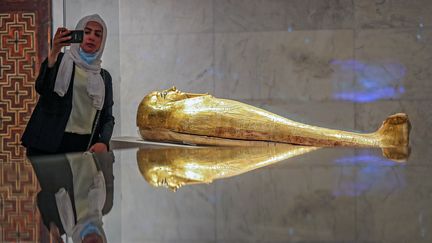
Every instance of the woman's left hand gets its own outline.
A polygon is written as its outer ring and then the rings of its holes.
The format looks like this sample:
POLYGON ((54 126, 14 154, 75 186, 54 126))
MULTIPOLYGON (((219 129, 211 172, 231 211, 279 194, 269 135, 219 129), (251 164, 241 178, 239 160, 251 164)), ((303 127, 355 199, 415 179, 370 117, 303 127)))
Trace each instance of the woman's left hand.
POLYGON ((108 151, 107 146, 103 143, 96 143, 89 148, 89 152, 99 153, 106 152, 108 151))

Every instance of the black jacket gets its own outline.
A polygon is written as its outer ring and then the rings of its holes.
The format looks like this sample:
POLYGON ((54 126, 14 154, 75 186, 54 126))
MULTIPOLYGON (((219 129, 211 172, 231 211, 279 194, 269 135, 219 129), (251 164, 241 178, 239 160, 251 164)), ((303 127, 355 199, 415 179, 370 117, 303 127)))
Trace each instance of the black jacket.
MULTIPOLYGON (((55 223, 58 227, 61 235, 65 233, 60 217, 55 197, 55 194, 63 187, 68 193, 71 200, 72 208, 75 220, 77 218, 76 211, 74 190, 73 183, 73 176, 71 168, 67 158, 62 154, 52 156, 34 156, 29 158, 38 180, 41 189, 37 195, 37 203, 43 222, 49 230, 51 222, 55 223)), ((106 193, 106 199, 102 210, 102 214, 105 215, 110 212, 113 206, 114 180, 113 169, 113 165, 115 158, 112 152, 106 153, 97 153, 93 154, 97 169, 103 172, 105 181, 106 193)))
MULTIPOLYGON (((65 95, 61 97, 53 91, 59 66, 63 57, 63 53, 60 53, 56 63, 52 68, 48 68, 48 62, 47 58, 42 64, 35 85, 36 90, 40 95, 39 99, 25 130, 21 140, 24 146, 52 153, 56 152, 60 145, 72 108, 72 97, 75 68, 74 63, 72 75, 69 87, 65 95)), ((96 119, 93 125, 95 132, 91 144, 98 142, 102 142, 108 146, 113 131, 114 123, 114 118, 112 114, 113 99, 112 82, 111 77, 108 71, 101 69, 101 74, 104 80, 105 86, 105 98, 102 110, 97 112, 96 118, 99 116, 99 120, 96 124, 96 119)))

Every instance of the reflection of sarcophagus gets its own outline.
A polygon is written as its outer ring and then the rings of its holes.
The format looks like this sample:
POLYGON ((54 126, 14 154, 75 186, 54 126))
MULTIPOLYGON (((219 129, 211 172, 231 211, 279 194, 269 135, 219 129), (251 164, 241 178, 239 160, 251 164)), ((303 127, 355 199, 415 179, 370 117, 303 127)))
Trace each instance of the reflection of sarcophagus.
POLYGON ((318 146, 358 146, 392 148, 407 148, 409 135, 410 125, 407 115, 402 113, 395 114, 387 118, 376 132, 364 134, 330 129, 307 125, 290 120, 264 110, 236 101, 216 98, 207 94, 192 94, 180 92, 175 87, 161 92, 153 92, 144 97, 138 108, 137 123, 141 136, 145 139, 159 141, 171 141, 183 143, 211 145, 256 145, 271 142, 318 146))
POLYGON ((148 182, 154 186, 164 186, 169 188, 175 190, 184 185, 204 183, 211 183, 213 180, 235 176, 252 170, 273 164, 280 161, 318 149, 317 147, 282 144, 278 144, 274 143, 267 146, 229 147, 212 147, 196 148, 174 147, 155 149, 150 149, 140 148, 137 154, 137 162, 141 173, 146 180, 148 182))

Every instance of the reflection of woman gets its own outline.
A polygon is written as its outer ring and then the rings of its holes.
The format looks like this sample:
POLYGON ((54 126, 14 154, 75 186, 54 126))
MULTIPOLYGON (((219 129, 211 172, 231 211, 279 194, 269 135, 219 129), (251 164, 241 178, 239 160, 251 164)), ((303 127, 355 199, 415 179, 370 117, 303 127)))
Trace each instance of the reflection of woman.
POLYGON ((102 215, 107 213, 112 207, 113 190, 112 183, 113 178, 112 173, 113 153, 102 153, 95 157, 96 154, 86 153, 73 153, 68 155, 40 156, 31 157, 31 162, 38 179, 41 189, 37 196, 38 207, 45 225, 50 231, 53 236, 60 241, 60 235, 66 234, 72 238, 74 242, 86 242, 92 239, 95 240, 90 242, 106 242, 105 235, 102 225, 102 215))
POLYGON ((22 138, 22 143, 27 149, 28 155, 82 151, 89 150, 93 152, 103 152, 107 150, 114 126, 114 118, 112 114, 113 101, 111 76, 107 71, 101 68, 101 58, 104 48, 107 35, 106 25, 99 15, 91 15, 81 19, 75 29, 84 29, 84 41, 80 44, 70 44, 64 42, 70 39, 70 31, 65 28, 59 28, 55 35, 51 51, 47 59, 41 65, 40 72, 35 84, 36 90, 40 95, 39 100, 28 123, 22 138), (72 46, 64 54, 59 51, 65 46, 72 46))

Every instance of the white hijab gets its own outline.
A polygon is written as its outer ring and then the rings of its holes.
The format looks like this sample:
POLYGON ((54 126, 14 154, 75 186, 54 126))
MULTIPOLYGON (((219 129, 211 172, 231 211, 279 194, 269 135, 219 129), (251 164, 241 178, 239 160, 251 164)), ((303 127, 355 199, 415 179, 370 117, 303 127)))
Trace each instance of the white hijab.
POLYGON ((65 53, 61 62, 59 68, 55 83, 54 90, 59 96, 63 97, 67 91, 69 87, 73 69, 73 62, 86 72, 88 77, 87 88, 87 92, 93 101, 93 105, 96 109, 101 110, 104 104, 105 92, 105 87, 103 79, 100 73, 101 69, 101 58, 104 48, 107 35, 107 30, 106 25, 102 18, 98 15, 94 14, 82 18, 76 26, 76 30, 83 30, 87 24, 87 23, 91 21, 99 23, 103 29, 103 34, 101 44, 99 49, 96 53, 96 58, 94 62, 88 65, 80 56, 79 53, 80 43, 75 43, 71 44, 70 49, 65 51, 65 53))
POLYGON ((80 233, 84 228, 87 223, 91 223, 99 229, 103 242, 107 242, 105 233, 103 228, 102 215, 102 211, 106 198, 106 188, 103 174, 100 170, 94 178, 94 183, 88 193, 88 198, 89 204, 88 209, 88 213, 85 217, 81 219, 75 224, 75 218, 72 205, 72 202, 67 191, 63 187, 55 194, 55 198, 61 222, 65 231, 67 236, 72 238, 74 243, 77 242, 81 242, 80 237, 80 233))
POLYGON ((72 202, 68 192, 64 188, 60 188, 58 192, 55 194, 55 198, 60 219, 67 236, 72 238, 73 242, 81 242, 81 233, 88 223, 92 223, 99 231, 98 235, 102 237, 103 242, 107 242, 105 233, 103 229, 102 212, 106 199, 106 182, 102 171, 98 171, 96 167, 96 162, 92 153, 84 152, 86 153, 75 153, 67 154, 66 157, 72 172, 75 199, 75 203, 77 202, 79 195, 86 197, 86 214, 76 211, 77 218, 75 218, 72 202), (85 172, 81 173, 83 169, 85 172), (81 214, 80 218, 77 217, 81 214))

